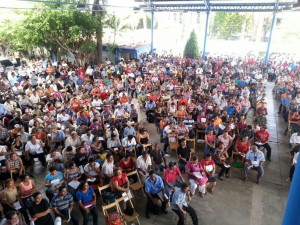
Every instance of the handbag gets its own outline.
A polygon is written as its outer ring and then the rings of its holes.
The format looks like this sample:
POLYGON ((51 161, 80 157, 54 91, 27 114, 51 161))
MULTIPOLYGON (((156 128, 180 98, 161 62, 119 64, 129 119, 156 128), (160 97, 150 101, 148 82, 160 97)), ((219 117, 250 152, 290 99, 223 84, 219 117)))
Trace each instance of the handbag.
POLYGON ((108 213, 107 216, 108 224, 111 225, 121 225, 122 223, 122 221, 118 212, 110 212, 112 213, 108 213))

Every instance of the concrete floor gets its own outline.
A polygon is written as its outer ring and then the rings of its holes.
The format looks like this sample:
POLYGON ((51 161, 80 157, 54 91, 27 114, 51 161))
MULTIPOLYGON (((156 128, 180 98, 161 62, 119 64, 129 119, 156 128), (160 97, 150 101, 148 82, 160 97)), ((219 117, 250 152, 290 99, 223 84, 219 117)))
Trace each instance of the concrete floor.
MULTIPOLYGON (((268 97, 268 129, 271 134, 270 144, 272 148, 272 162, 267 162, 264 164, 265 174, 260 185, 255 184, 255 177, 253 172, 253 179, 250 178, 247 182, 242 181, 241 176, 241 172, 237 169, 233 169, 231 178, 223 181, 218 181, 214 194, 208 194, 203 198, 195 196, 189 205, 194 207, 198 215, 200 225, 274 225, 281 224, 282 216, 284 211, 290 184, 286 180, 289 170, 289 156, 288 137, 283 135, 286 125, 281 115, 277 115, 278 103, 271 91, 275 83, 268 83, 266 92, 268 97)), ((133 201, 137 210, 140 214, 139 218, 142 225, 154 224, 158 225, 162 224, 167 225, 177 224, 177 217, 174 217, 174 213, 169 209, 168 215, 151 216, 150 220, 145 218, 145 198, 138 194, 133 201)), ((43 182, 46 171, 36 164, 33 173, 37 178, 38 187, 43 190, 43 182)), ((142 114, 141 119, 151 136, 153 143, 159 142, 159 135, 156 133, 154 125, 146 123, 142 114)), ((100 224, 104 224, 104 220, 101 207, 99 205, 100 219, 100 224)), ((196 150, 196 155, 202 155, 203 149, 197 145, 196 150)), ((166 160, 176 160, 176 153, 169 151, 171 157, 166 160)), ((186 225, 193 224, 188 216, 186 225)))

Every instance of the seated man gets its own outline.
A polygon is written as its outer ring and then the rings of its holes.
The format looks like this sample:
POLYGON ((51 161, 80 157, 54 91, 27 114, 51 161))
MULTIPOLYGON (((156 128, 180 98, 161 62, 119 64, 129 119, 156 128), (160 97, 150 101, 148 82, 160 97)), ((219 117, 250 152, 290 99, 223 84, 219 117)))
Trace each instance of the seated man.
POLYGON ((124 137, 128 137, 129 135, 136 136, 136 132, 134 127, 132 125, 135 123, 133 122, 128 121, 127 124, 127 125, 124 130, 124 137))
POLYGON ((100 184, 102 180, 102 177, 100 168, 100 164, 97 162, 95 162, 94 158, 89 158, 88 164, 84 166, 84 169, 85 175, 89 184, 91 185, 96 184, 100 184))
POLYGON ((197 215, 195 211, 191 206, 187 204, 187 200, 189 201, 191 200, 189 184, 187 183, 183 183, 181 186, 181 188, 176 190, 174 194, 173 194, 171 206, 172 206, 172 210, 178 215, 179 219, 177 225, 184 225, 184 217, 187 213, 190 215, 193 222, 193 225, 198 225, 198 219, 197 215))
POLYGON ((147 151, 143 151, 141 156, 138 157, 136 161, 136 167, 140 176, 142 183, 145 181, 149 174, 148 173, 148 172, 151 168, 152 164, 151 162, 151 158, 147 151))
POLYGON ((295 154, 295 153, 299 152, 300 148, 300 130, 297 132, 292 134, 290 140, 291 148, 291 152, 292 158, 295 154))
MULTIPOLYGON (((46 160, 47 164, 48 162, 48 166, 54 165, 54 161, 57 159, 60 159, 58 160, 63 161, 63 158, 60 152, 58 152, 54 149, 47 155, 46 160)), ((70 145, 69 147, 71 147, 70 145)))
POLYGON ((159 210, 165 214, 167 214, 166 207, 168 200, 166 197, 165 192, 164 185, 163 181, 161 177, 155 174, 155 171, 151 170, 149 173, 149 177, 146 179, 145 184, 145 192, 147 196, 146 213, 146 218, 149 219, 150 217, 150 210, 156 208, 157 208, 157 206, 161 205, 161 210, 159 210))
POLYGON ((168 167, 165 171, 164 177, 165 187, 166 193, 170 200, 171 194, 175 192, 175 187, 180 187, 182 181, 183 183, 184 181, 184 180, 181 173, 179 169, 176 165, 176 162, 169 161, 171 162, 168 163, 168 167), (179 177, 181 181, 181 183, 177 178, 179 177))
POLYGON ((252 146, 251 150, 246 154, 244 166, 244 181, 248 180, 247 179, 248 174, 251 169, 256 170, 258 174, 257 175, 257 184, 259 184, 261 176, 262 177, 264 173, 264 171, 262 165, 262 164, 265 160, 265 158, 263 152, 259 150, 257 146, 252 146))

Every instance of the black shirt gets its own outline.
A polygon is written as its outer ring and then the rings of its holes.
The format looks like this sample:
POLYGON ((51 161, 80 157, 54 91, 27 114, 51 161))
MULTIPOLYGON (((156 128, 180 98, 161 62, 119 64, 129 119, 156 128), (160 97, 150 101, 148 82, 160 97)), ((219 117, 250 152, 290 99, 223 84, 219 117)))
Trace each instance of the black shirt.
MULTIPOLYGON (((38 204, 37 205, 34 201, 32 204, 30 208, 29 207, 29 211, 32 217, 36 214, 43 212, 50 208, 50 206, 47 200, 46 199, 42 199, 40 203, 38 204)), ((54 225, 54 223, 52 217, 50 213, 48 213, 48 214, 42 217, 41 217, 34 221, 35 225, 54 225)))
POLYGON ((153 160, 155 164, 161 164, 163 161, 163 154, 164 154, 163 152, 159 150, 160 151, 152 151, 150 155, 152 158, 153 156, 153 160))
MULTIPOLYGON (((179 155, 187 161, 189 160, 190 155, 191 151, 189 146, 187 144, 185 148, 181 148, 183 147, 180 145, 177 150, 177 155, 179 155)), ((182 163, 186 163, 180 159, 179 161, 182 163)))

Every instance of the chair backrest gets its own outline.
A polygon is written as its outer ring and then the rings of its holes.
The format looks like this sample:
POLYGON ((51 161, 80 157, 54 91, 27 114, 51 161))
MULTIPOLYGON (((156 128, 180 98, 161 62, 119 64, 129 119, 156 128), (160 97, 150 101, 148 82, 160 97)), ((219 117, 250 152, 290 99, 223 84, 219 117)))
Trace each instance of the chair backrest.
POLYGON ((104 192, 106 190, 111 188, 111 186, 112 185, 108 184, 101 187, 98 187, 100 193, 101 195, 103 191, 104 192))
POLYGON ((126 174, 128 179, 129 179, 130 176, 136 175, 138 179, 138 180, 141 184, 141 181, 138 173, 137 170, 135 170, 126 174))
POLYGON ((102 208, 104 216, 107 216, 108 214, 108 210, 115 208, 117 209, 115 210, 119 213, 120 213, 119 206, 118 208, 117 202, 113 202, 113 203, 106 205, 102 205, 102 208))

